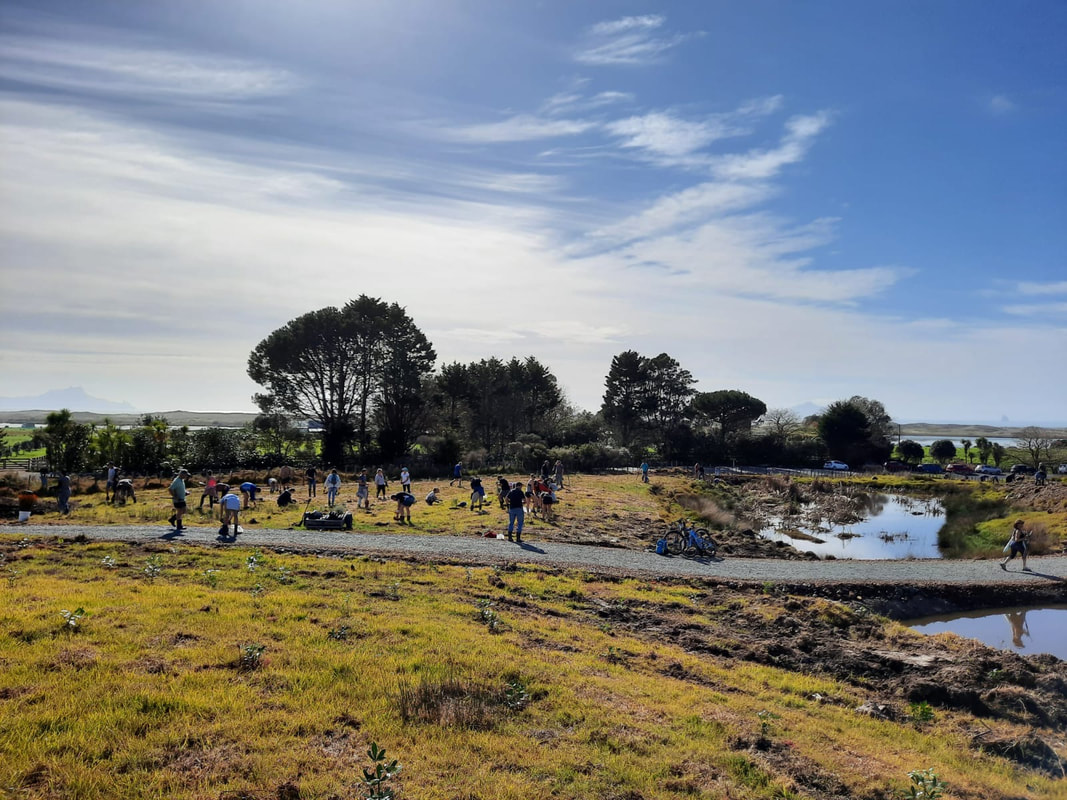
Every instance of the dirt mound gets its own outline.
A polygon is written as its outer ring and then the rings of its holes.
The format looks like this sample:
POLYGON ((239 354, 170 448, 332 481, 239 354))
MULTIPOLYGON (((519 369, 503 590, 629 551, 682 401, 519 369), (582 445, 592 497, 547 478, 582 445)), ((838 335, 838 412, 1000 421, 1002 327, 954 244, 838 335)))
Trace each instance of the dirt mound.
POLYGON ((1008 485, 1005 496, 1014 507, 1025 508, 1053 513, 1060 512, 1067 512, 1067 482, 1052 480, 1043 485, 1037 485, 1031 476, 1008 485))

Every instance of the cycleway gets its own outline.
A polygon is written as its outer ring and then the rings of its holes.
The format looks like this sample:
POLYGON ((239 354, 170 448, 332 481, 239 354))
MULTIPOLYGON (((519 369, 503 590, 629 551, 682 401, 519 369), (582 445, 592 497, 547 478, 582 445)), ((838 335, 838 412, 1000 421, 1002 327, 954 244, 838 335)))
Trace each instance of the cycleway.
POLYGON ((308 531, 285 529, 251 529, 236 537, 220 537, 213 527, 189 527, 180 532, 161 526, 57 526, 23 524, 0 527, 0 533, 70 539, 82 535, 93 541, 158 542, 221 546, 248 546, 302 552, 413 557, 479 565, 494 565, 515 562, 606 572, 745 581, 931 584, 988 584, 1055 581, 1067 583, 1067 556, 1045 556, 1028 559, 1032 572, 1022 572, 1021 558, 1011 561, 1007 571, 1000 569, 997 560, 838 560, 820 561, 734 558, 728 555, 715 559, 657 555, 652 552, 597 546, 541 541, 536 535, 518 544, 499 539, 406 533, 363 534, 339 531, 308 531))

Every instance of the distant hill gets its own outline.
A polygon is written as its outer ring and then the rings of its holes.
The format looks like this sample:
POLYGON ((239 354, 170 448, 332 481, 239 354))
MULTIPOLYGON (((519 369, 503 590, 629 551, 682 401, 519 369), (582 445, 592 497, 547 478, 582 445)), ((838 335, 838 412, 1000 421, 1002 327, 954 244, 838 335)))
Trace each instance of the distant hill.
MULTIPOLYGON (((163 417, 173 426, 238 428, 252 422, 258 414, 237 412, 194 412, 175 410, 174 411, 152 412, 152 417, 163 417)), ((144 416, 138 413, 105 413, 73 411, 71 415, 75 422, 101 424, 106 419, 119 426, 135 426, 144 416)), ((29 424, 44 424, 47 414, 57 409, 39 410, 26 410, 6 412, 0 411, 0 421, 16 425, 29 424)))
MULTIPOLYGON (((932 423, 910 423, 901 425, 901 435, 905 437, 911 436, 926 438, 940 436, 951 439, 984 437, 989 438, 1021 438, 1023 427, 1000 426, 968 424, 932 423)), ((1067 438, 1067 428, 1036 426, 1054 438, 1067 438)))
POLYGON ((136 409, 130 403, 110 401, 88 395, 82 387, 70 387, 62 390, 52 390, 36 396, 10 397, 0 397, 0 412, 11 412, 29 409, 41 409, 56 410, 65 408, 72 411, 106 413, 135 413, 136 409))

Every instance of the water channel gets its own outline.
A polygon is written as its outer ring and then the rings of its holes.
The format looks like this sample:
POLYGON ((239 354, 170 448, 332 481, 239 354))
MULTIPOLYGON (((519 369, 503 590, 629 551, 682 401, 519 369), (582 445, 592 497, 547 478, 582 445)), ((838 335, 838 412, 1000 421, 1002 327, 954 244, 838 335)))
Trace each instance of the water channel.
POLYGON ((1067 605, 1054 605, 1040 608, 1016 607, 933 616, 907 621, 907 625, 920 633, 931 634, 950 632, 980 641, 989 646, 1026 655, 1049 653, 1063 660, 1067 660, 1067 605))
POLYGON ((776 519, 759 533, 765 538, 791 544, 801 551, 812 551, 821 558, 829 557, 864 560, 919 558, 923 559, 941 558, 937 535, 945 521, 945 512, 939 501, 906 496, 872 494, 868 515, 861 521, 848 524, 835 524, 825 519, 812 527, 796 526, 782 519, 776 519), (813 541, 792 536, 784 531, 794 529, 822 541, 813 541))

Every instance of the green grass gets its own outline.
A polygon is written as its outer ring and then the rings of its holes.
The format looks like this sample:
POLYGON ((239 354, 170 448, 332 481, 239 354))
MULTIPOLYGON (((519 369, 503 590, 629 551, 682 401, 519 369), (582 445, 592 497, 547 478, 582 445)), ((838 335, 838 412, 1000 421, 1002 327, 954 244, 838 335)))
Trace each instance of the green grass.
MULTIPOLYGON (((546 798, 553 797, 816 797, 818 790, 802 776, 835 774, 852 796, 869 796, 901 783, 909 770, 932 765, 963 797, 1018 797, 1024 782, 1033 787, 1025 797, 1064 797, 1063 786, 969 749, 969 717, 942 710, 923 730, 855 715, 865 691, 832 679, 688 652, 656 632, 606 627, 598 609, 642 602, 691 625, 710 624, 722 615, 690 587, 633 580, 603 581, 584 574, 525 568, 498 570, 297 556, 230 548, 57 543, 20 547, 7 535, 0 546, 18 575, 0 586, 0 785, 25 798, 198 798, 244 792, 250 797, 276 797, 284 784, 297 785, 302 798, 357 797, 360 764, 373 740, 405 765, 396 781, 406 797, 546 798), (760 735, 762 710, 772 712, 773 759, 750 746, 760 735), (60 611, 81 607, 87 612, 74 630, 65 625, 60 611), (491 630, 479 610, 490 601, 500 623, 491 630), (144 569, 157 556, 161 570, 151 581, 144 569), (262 648, 262 659, 246 662, 249 645, 262 648), (833 702, 813 702, 815 692, 833 702)), ((770 620, 783 613, 777 600, 717 589, 715 598, 770 620)), ((826 614, 846 612, 826 602, 826 614)))

